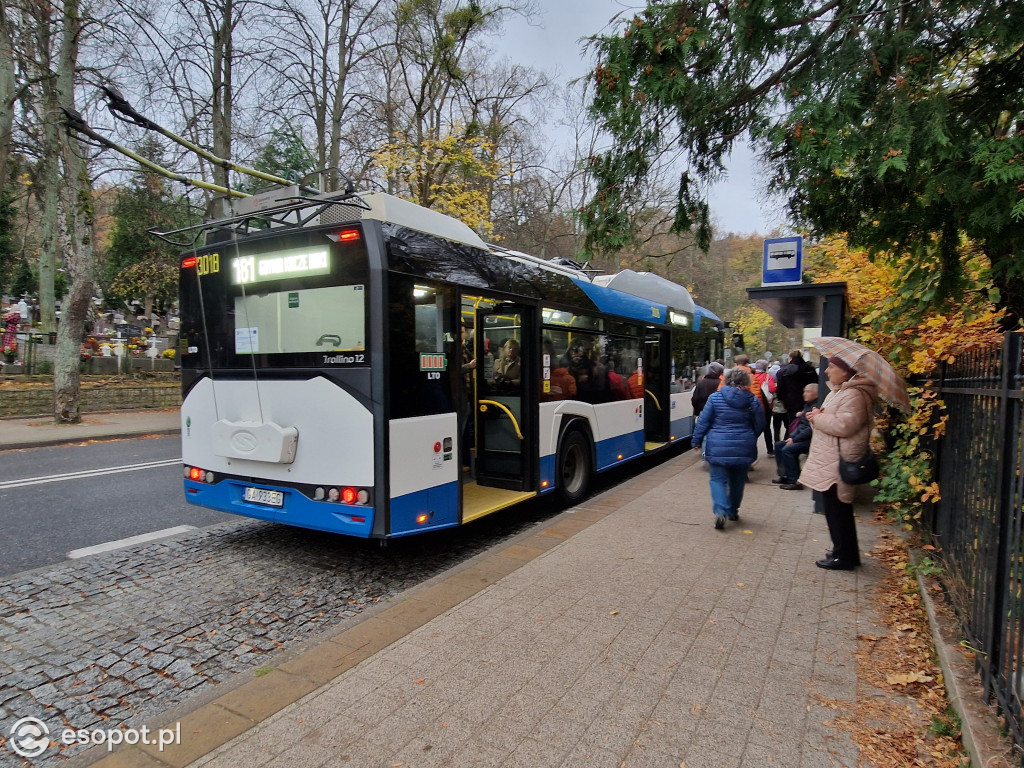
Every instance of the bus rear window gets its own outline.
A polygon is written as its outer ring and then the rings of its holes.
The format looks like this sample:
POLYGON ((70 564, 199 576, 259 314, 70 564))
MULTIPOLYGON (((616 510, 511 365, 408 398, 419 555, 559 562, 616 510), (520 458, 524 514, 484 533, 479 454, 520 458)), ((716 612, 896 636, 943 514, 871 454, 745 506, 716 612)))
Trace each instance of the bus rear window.
POLYGON ((362 351, 366 349, 365 324, 365 291, 363 285, 347 285, 236 296, 234 301, 235 319, 234 354, 273 354, 288 353, 362 351))

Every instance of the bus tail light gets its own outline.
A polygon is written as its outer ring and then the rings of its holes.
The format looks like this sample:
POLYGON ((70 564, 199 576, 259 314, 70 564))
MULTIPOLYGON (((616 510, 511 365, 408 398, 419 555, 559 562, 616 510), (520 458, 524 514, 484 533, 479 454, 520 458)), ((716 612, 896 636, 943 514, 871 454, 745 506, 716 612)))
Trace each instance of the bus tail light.
POLYGON ((196 467, 184 466, 184 477, 189 480, 200 483, 213 484, 215 480, 215 476, 213 472, 196 467))
POLYGON ((360 239, 360 233, 358 229, 349 229, 347 230, 343 230, 338 233, 338 240, 341 242, 352 242, 360 239))
POLYGON ((314 500, 345 504, 351 506, 366 506, 370 500, 370 489, 347 486, 345 487, 316 487, 313 494, 314 500))
POLYGON ((195 256, 185 258, 182 262, 182 268, 187 269, 192 268, 196 266, 198 262, 198 258, 195 256))

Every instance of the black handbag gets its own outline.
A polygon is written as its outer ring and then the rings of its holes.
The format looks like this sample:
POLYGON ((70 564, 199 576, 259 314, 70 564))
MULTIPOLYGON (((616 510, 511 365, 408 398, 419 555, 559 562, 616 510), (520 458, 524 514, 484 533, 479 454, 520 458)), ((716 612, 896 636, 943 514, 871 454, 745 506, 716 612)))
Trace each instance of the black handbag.
POLYGON ((855 485, 868 483, 875 479, 879 476, 879 467, 877 459, 870 447, 866 454, 859 459, 850 462, 840 457, 839 464, 839 474, 844 483, 855 485))
POLYGON ((843 459, 841 453, 839 459, 839 475, 843 482, 852 485, 866 484, 879 477, 880 470, 877 458, 869 446, 866 453, 858 459, 850 461, 843 459))

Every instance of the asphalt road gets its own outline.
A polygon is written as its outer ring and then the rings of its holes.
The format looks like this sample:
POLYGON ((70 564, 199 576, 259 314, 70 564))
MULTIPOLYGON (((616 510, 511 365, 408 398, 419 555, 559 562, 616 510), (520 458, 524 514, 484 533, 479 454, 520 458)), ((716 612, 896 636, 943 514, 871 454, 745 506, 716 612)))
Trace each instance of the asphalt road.
POLYGON ((169 436, 18 450, 0 451, 0 518, 3 522, 3 534, 0 538, 0 577, 64 561, 71 551, 179 526, 201 527, 226 521, 231 516, 186 504, 182 489, 180 438, 169 436))

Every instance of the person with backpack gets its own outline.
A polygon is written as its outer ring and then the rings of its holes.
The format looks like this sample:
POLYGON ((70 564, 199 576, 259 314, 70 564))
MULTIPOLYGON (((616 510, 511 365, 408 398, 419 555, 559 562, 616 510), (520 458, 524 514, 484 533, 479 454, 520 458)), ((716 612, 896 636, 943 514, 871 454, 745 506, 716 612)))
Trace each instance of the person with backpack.
POLYGON ((758 388, 758 395, 761 403, 765 410, 765 428, 764 437, 768 456, 774 456, 774 450, 775 444, 772 438, 771 429, 771 413, 773 404, 776 398, 776 381, 767 373, 768 365, 767 360, 762 359, 755 362, 753 375, 754 381, 758 388))
POLYGON ((786 420, 786 410, 784 405, 778 396, 777 381, 778 383, 777 374, 781 367, 780 363, 774 363, 768 368, 768 373, 773 382, 774 390, 774 398, 770 407, 770 418, 773 441, 776 442, 784 438, 789 424, 786 420))

